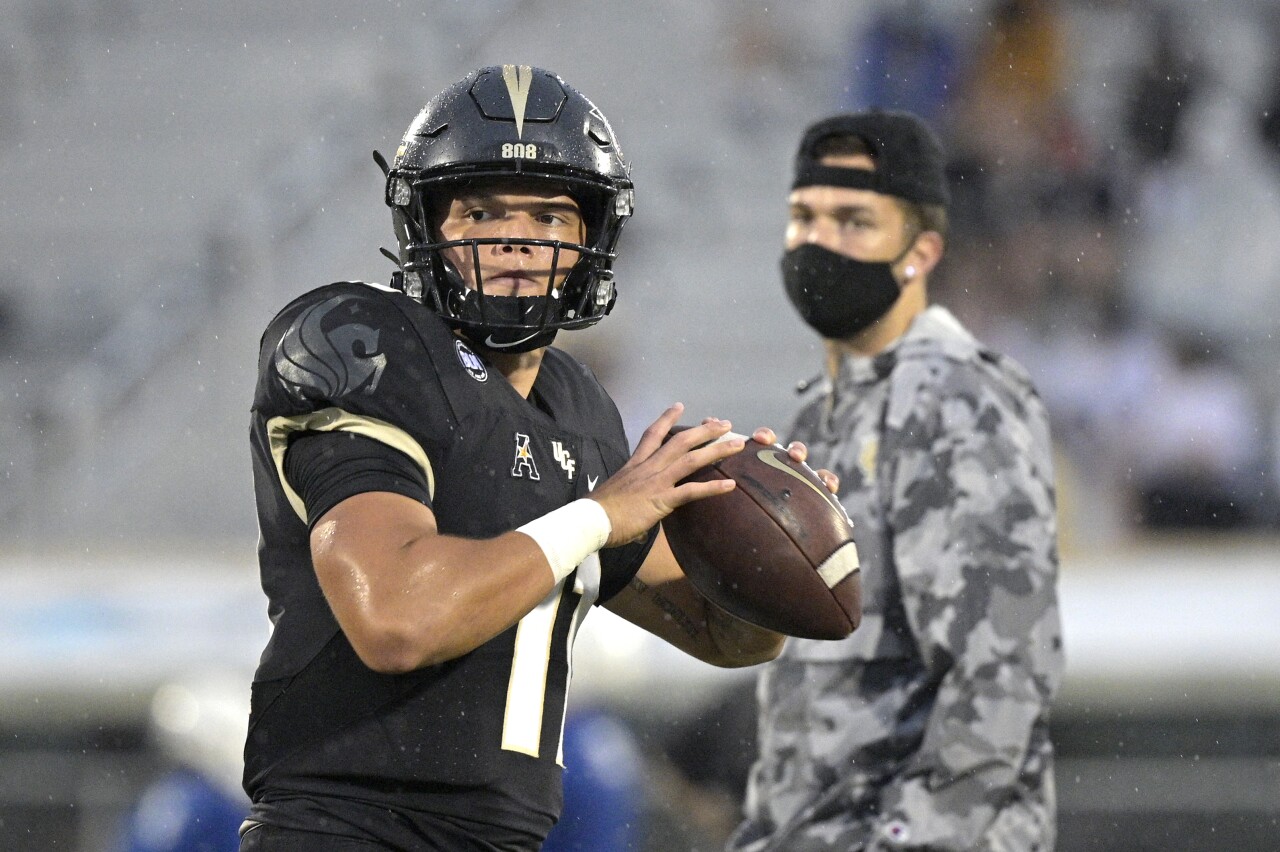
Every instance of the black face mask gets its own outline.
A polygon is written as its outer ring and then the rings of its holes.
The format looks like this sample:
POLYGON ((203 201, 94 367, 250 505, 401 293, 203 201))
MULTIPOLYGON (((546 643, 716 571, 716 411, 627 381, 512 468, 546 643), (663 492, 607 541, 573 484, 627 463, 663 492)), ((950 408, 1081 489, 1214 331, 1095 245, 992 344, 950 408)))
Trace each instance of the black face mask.
POLYGON ((811 243, 806 243, 785 253, 781 263, 784 284, 788 296, 804 321, 827 339, 843 339, 851 337, 883 317, 898 299, 901 289, 891 270, 893 262, 863 262, 811 243))

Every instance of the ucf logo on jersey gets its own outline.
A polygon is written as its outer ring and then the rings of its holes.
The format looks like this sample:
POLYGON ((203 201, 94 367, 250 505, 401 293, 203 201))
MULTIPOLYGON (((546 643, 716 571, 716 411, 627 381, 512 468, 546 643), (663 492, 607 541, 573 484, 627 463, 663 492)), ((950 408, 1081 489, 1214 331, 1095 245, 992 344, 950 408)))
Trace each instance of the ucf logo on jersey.
MULTIPOLYGON (((511 475, 515 478, 528 478, 538 482, 540 475, 530 445, 530 437, 523 433, 515 433, 516 450, 511 475)), ((551 441, 552 456, 571 482, 574 478, 578 464, 566 447, 559 441, 551 441)))
POLYGON ((563 447, 561 441, 552 441, 553 456, 562 469, 565 471, 569 480, 573 480, 576 468, 576 462, 572 457, 568 450, 563 447))

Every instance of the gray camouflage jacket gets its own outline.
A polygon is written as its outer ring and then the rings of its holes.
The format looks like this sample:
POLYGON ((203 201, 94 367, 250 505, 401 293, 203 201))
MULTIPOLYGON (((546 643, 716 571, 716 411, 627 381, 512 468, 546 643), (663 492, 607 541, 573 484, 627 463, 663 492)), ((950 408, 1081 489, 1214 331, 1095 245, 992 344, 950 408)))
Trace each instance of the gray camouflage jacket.
POLYGON ((1056 588, 1056 527, 1050 439, 1044 408, 1021 366, 982 347, 946 309, 934 305, 922 313, 893 348, 872 358, 846 358, 828 392, 802 409, 791 436, 809 445, 811 465, 833 469, 841 478, 841 499, 853 520, 863 568, 862 626, 841 642, 790 639, 781 657, 765 668, 759 682, 760 754, 750 778, 744 822, 729 847, 742 850, 1048 850, 1055 844, 1055 802, 1047 715, 1064 667, 1056 588))

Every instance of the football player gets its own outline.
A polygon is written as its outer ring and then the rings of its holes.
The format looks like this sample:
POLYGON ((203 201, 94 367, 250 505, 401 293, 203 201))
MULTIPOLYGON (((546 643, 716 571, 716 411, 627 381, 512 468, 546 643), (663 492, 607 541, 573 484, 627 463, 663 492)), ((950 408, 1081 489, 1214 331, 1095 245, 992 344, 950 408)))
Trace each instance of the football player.
MULTIPOLYGON (((254 680, 244 782, 254 806, 242 830, 242 850, 536 850, 561 811, 561 748, 573 637, 592 604, 600 604, 704 661, 723 666, 751 665, 777 656, 783 637, 736 620, 708 604, 686 580, 660 530, 659 520, 679 505, 729 491, 733 482, 678 484, 688 473, 743 448, 724 420, 710 419, 663 442, 683 411, 675 404, 654 421, 631 454, 617 408, 587 367, 550 345, 560 330, 590 327, 611 311, 616 295, 611 269, 618 237, 633 208, 632 183, 610 123, 587 98, 554 74, 522 65, 479 69, 431 100, 410 126, 387 172, 386 194, 399 244, 399 267, 389 288, 345 281, 311 291, 283 309, 264 333, 251 424, 262 577, 274 629, 254 680)), ((772 444, 773 432, 762 428, 752 438, 772 444)))

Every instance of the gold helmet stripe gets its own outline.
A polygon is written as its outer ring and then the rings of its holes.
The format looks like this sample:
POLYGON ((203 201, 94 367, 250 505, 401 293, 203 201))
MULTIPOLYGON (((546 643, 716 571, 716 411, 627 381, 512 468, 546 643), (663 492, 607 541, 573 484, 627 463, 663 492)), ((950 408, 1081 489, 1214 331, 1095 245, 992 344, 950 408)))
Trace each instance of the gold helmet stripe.
POLYGON ((503 79, 506 84, 513 108, 518 138, 522 138, 522 130, 528 96, 532 81, 532 71, 531 66, 503 65, 503 79))

